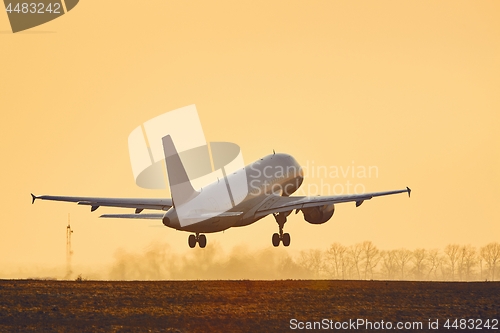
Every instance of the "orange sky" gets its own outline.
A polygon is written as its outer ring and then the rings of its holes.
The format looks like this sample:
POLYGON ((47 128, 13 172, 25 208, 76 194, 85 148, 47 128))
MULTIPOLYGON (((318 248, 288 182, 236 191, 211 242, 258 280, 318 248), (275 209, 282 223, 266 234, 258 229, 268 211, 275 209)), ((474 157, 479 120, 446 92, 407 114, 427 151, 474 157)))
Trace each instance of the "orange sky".
MULTIPOLYGON (((65 261, 65 231, 68 212, 72 219, 74 264, 91 266, 110 263, 119 249, 139 253, 155 242, 164 242, 180 253, 188 252, 187 233, 156 227, 149 221, 99 220, 98 214, 129 210, 102 208, 91 214, 88 207, 43 201, 31 206, 30 192, 41 194, 91 196, 150 197, 168 196, 168 192, 145 190, 134 185, 126 138, 135 127, 162 113, 195 103, 208 141, 232 141, 241 147, 246 164, 275 150, 293 155, 302 165, 349 166, 377 166, 378 177, 326 179, 322 182, 362 184, 367 192, 412 187, 412 199, 403 195, 374 199, 355 209, 354 204, 340 204, 330 222, 319 226, 306 223, 300 214, 292 216, 284 229, 292 235, 291 253, 310 248, 326 249, 333 241, 348 245, 370 239, 380 248, 441 248, 450 243, 482 245, 500 240, 500 214, 496 206, 500 195, 499 113, 500 107, 500 2, 496 0, 474 1, 216 1, 150 1, 141 5, 126 2, 114 3, 85 0, 63 17, 22 33, 11 34, 6 13, 0 12, 0 86, 2 174, 2 213, 0 239, 0 267, 61 266, 65 261)), ((240 244, 256 250, 271 247, 271 235, 278 230, 273 218, 268 217, 251 226, 208 236, 208 242, 218 242, 226 251, 240 244)), ((321 185, 320 178, 307 178, 302 186, 321 185)))

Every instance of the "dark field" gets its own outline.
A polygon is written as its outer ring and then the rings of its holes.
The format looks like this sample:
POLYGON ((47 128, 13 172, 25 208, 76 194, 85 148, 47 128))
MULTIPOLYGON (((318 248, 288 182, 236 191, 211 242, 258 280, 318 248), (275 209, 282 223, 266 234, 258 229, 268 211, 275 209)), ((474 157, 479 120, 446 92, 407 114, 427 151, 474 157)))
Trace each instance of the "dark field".
MULTIPOLYGON (((428 331, 428 320, 439 320, 440 331, 471 331, 443 327, 446 320, 458 318, 490 320, 491 324, 500 317, 500 282, 447 283, 441 282, 347 281, 171 281, 149 282, 47 281, 32 280, 0 280, 0 331, 121 332, 259 332, 290 331, 290 321, 293 317, 300 321, 318 321, 325 319, 343 322, 360 318, 374 322, 420 322, 424 325, 422 330, 412 329, 406 331, 428 331)), ((483 332, 488 331, 499 332, 500 328, 497 323, 496 330, 482 328, 483 332)), ((360 326, 358 331, 368 331, 365 326, 360 326)))

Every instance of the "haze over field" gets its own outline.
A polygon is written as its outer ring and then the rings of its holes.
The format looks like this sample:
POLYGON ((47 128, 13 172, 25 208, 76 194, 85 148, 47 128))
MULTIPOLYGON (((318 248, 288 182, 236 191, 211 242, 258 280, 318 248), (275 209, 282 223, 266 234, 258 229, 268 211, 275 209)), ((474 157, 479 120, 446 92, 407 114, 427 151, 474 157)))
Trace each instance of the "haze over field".
POLYGON ((190 252, 180 254, 167 243, 153 243, 140 253, 135 253, 120 249, 115 252, 113 261, 110 265, 92 266, 73 265, 70 261, 66 266, 44 267, 2 267, 1 274, 3 278, 13 278, 82 280, 246 280, 309 279, 364 280, 457 281, 500 281, 500 243, 491 243, 478 248, 469 245, 449 244, 443 249, 425 249, 421 248, 411 251, 405 248, 382 250, 369 241, 346 246, 336 242, 323 250, 318 249, 304 250, 292 255, 284 248, 273 249, 251 250, 245 246, 236 247, 227 253, 219 243, 211 244, 205 249, 197 248, 190 252))
MULTIPOLYGON (((299 258, 301 251, 326 250, 333 242, 348 245, 370 240, 381 250, 405 249, 443 249, 450 244, 469 245, 478 249, 492 242, 500 242, 500 214, 496 204, 500 196, 499 101, 500 77, 500 1, 491 0, 477 2, 435 1, 403 2, 382 0, 368 3, 345 1, 291 1, 149 2, 140 9, 130 3, 82 2, 66 16, 28 31, 11 35, 6 14, 0 13, 1 68, 0 105, 2 112, 0 150, 2 154, 1 190, 0 277, 30 277, 59 266, 57 277, 64 276, 67 215, 72 214, 74 267, 105 267, 94 271, 105 279, 116 263, 132 264, 155 244, 161 260, 188 258, 199 260, 209 254, 187 248, 188 233, 178 232, 149 221, 101 220, 96 216, 106 213, 132 213, 126 209, 101 208, 90 214, 89 208, 67 203, 41 202, 31 205, 30 193, 41 194, 114 197, 169 197, 169 191, 144 190, 134 184, 127 144, 128 135, 136 127, 159 114, 191 104, 196 104, 207 141, 229 141, 240 145, 246 164, 275 151, 291 154, 308 170, 300 194, 331 194, 412 188, 412 198, 402 195, 370 200, 357 208, 352 204, 338 204, 333 218, 324 225, 308 225, 301 214, 291 215, 284 229, 292 236, 291 246, 285 250, 272 248, 271 235, 279 229, 271 216, 247 227, 207 235, 209 245, 215 245, 225 256, 240 251, 251 254, 249 261, 259 267, 260 255, 268 259, 286 257, 299 258)), ((243 269, 250 278, 261 273, 243 269)))

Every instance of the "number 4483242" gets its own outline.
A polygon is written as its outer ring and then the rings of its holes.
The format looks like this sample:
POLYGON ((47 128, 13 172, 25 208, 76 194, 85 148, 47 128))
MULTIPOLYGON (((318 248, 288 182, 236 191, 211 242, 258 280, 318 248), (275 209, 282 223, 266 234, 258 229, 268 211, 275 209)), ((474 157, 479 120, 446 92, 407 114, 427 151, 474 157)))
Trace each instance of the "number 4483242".
POLYGON ((46 13, 55 14, 60 14, 61 7, 60 3, 50 3, 46 5, 46 7, 44 3, 15 3, 14 7, 12 3, 9 3, 6 8, 6 10, 9 14, 15 12, 13 13, 32 14, 42 14, 46 13))
POLYGON ((456 319, 455 320, 447 319, 443 327, 447 329, 462 330, 467 330, 465 329, 473 330, 478 329, 497 330, 499 329, 498 324, 498 319, 485 319, 487 320, 479 319, 465 319, 456 319))

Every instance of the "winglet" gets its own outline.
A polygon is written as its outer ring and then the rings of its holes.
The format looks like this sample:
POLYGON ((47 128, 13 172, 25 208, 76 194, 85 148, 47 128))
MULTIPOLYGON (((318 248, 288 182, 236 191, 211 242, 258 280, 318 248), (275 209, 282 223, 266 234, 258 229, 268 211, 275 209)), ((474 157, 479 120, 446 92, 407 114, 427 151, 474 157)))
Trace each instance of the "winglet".
POLYGON ((34 204, 34 203, 37 198, 34 194, 31 193, 32 199, 32 204, 34 204))
POLYGON ((409 198, 410 197, 411 191, 412 190, 408 187, 406 187, 408 194, 409 198))

